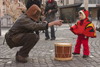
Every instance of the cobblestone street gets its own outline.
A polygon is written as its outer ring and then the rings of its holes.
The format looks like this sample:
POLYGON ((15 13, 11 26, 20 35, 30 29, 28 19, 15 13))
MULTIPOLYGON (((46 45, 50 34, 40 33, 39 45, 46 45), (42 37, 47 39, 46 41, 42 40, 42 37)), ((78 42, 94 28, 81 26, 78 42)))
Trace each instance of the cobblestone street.
MULTIPOLYGON (((55 54, 55 52, 54 43, 59 42, 66 42, 71 43, 73 44, 72 49, 72 53, 74 50, 74 49, 76 42, 77 36, 72 33, 69 29, 69 28, 68 24, 64 24, 60 27, 57 26, 56 29, 57 27, 56 36, 56 40, 53 41, 49 40, 45 40, 45 36, 44 33, 40 33, 40 39, 39 41, 31 51, 29 55, 28 61, 29 61, 28 63, 24 63, 24 64, 16 62, 15 59, 15 55, 17 51, 18 51, 20 47, 18 48, 8 49, 10 48, 6 45, 8 44, 2 45, 2 44, 4 37, 4 33, 9 29, 5 28, 2 28, 2 36, 0 36, 0 67, 100 67, 100 32, 97 31, 97 38, 90 38, 89 40, 90 54, 89 58, 84 59, 83 57, 82 59, 83 53, 83 45, 81 49, 81 54, 78 56, 73 56, 73 59, 69 61, 60 61, 54 60, 55 54)), ((93 21, 94 25, 96 25, 96 21, 93 21)))

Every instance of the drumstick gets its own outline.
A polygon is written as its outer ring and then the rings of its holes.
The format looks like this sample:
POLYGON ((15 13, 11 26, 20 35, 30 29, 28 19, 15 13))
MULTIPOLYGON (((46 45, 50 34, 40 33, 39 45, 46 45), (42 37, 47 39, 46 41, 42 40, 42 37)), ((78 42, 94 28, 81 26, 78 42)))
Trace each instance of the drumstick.
POLYGON ((68 20, 66 19, 68 18, 65 18, 70 28, 71 28, 71 26, 68 20))

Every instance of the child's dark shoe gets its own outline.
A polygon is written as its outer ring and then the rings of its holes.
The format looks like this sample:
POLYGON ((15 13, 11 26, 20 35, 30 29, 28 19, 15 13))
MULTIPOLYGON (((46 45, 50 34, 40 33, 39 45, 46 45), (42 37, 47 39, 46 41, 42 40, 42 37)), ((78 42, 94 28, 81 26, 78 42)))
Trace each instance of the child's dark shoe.
POLYGON ((83 55, 83 58, 88 58, 90 56, 86 55, 83 55))
POLYGON ((72 52, 74 53, 71 54, 76 55, 81 55, 78 53, 72 52))

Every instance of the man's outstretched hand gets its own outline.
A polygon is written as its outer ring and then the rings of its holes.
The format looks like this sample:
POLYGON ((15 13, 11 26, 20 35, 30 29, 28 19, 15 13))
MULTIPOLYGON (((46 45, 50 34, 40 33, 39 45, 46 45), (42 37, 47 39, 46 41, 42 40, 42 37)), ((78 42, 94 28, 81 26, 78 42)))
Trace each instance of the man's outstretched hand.
POLYGON ((54 25, 62 26, 61 25, 63 24, 61 23, 65 21, 61 20, 56 20, 58 21, 54 21, 54 25))
POLYGON ((62 26, 61 25, 63 24, 61 23, 65 21, 61 20, 58 20, 56 21, 51 22, 47 25, 50 27, 54 25, 62 26))

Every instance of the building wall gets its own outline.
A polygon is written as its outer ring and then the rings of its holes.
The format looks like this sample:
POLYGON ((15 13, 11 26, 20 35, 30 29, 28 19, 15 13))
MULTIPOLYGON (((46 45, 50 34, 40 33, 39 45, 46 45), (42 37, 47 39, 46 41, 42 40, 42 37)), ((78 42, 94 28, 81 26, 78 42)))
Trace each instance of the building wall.
POLYGON ((74 4, 74 0, 69 0, 69 4, 74 4))
MULTIPOLYGON (((56 0, 59 7, 60 6, 67 5, 68 4, 81 3, 83 2, 84 3, 84 0, 62 0, 62 2, 61 4, 61 0, 56 0)), ((97 6, 95 5, 100 3, 100 0, 89 0, 89 4, 90 2, 89 6, 90 4, 89 8, 92 4, 92 7, 95 7, 97 6), (97 2, 98 2, 98 3, 97 4, 97 2), (94 6, 93 5, 94 3, 94 6)), ((5 0, 5 12, 8 13, 7 9, 9 8, 9 4, 14 0, 5 0)), ((0 0, 0 6, 1 12, 1 16, 3 16, 3 0, 0 0)), ((96 15, 94 15, 94 13, 97 14, 94 12, 98 10, 94 8, 92 9, 93 17, 96 17, 96 15)), ((44 6, 47 0, 42 0, 42 4, 44 4, 44 6)), ((27 0, 21 0, 19 1, 25 4, 25 1, 27 0)), ((80 7, 84 7, 84 4, 83 5, 80 7)))
MULTIPOLYGON (((3 0, 0 0, 0 4, 1 14, 1 18, 4 14, 4 13, 8 14, 8 10, 9 6, 14 0, 4 0, 5 5, 3 7, 3 0)), ((21 0, 19 1, 25 4, 25 0, 21 0)))
MULTIPOLYGON (((90 15, 89 14, 90 18, 92 14, 92 18, 97 18, 97 9, 98 11, 97 5, 100 4, 100 0, 88 0, 88 4, 89 2, 88 7, 90 15)), ((85 4, 85 0, 74 0, 75 2, 73 3, 83 3, 81 7, 82 8, 86 7, 85 6, 84 2, 85 4)))
POLYGON ((0 13, 2 17, 3 15, 3 4, 2 6, 3 1, 1 0, 0 1, 0 13))
POLYGON ((74 0, 74 3, 84 3, 84 0, 74 0))
POLYGON ((98 8, 92 8, 91 10, 92 14, 92 18, 96 18, 97 16, 97 12, 98 8))
POLYGON ((10 4, 10 1, 9 0, 5 0, 5 13, 9 14, 8 13, 8 9, 10 4))
POLYGON ((1 17, 6 13, 8 13, 8 10, 10 2, 9 0, 4 0, 4 4, 3 5, 3 0, 0 0, 0 4, 1 12, 1 17))
MULTIPOLYGON (((97 8, 98 10, 97 5, 100 4, 100 0, 88 0, 89 5, 88 3, 89 11, 90 13, 91 11, 90 16, 92 15, 93 19, 95 17, 96 19, 97 15, 97 8), (91 9, 91 10, 90 11, 90 9, 91 9), (91 13, 92 13, 92 14, 91 15, 91 13)), ((57 2, 59 7, 60 6, 61 6, 69 4, 82 3, 83 3, 81 7, 82 8, 86 7, 85 6, 84 2, 85 4, 85 0, 62 0, 62 2, 61 4, 61 0, 58 0, 57 2)), ((42 0, 44 1, 41 3, 45 4, 46 3, 44 2, 48 0, 42 0)))

